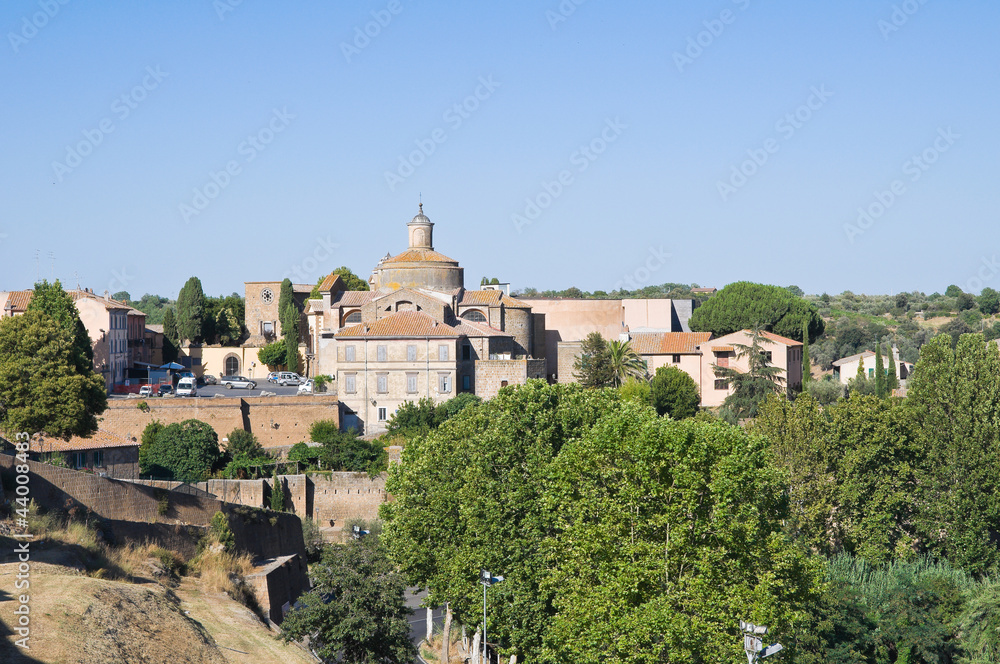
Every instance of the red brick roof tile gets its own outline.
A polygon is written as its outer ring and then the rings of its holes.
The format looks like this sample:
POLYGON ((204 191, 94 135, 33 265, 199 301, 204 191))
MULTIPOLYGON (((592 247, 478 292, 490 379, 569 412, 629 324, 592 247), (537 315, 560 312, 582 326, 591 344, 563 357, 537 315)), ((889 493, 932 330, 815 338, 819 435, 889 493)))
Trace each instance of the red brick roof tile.
POLYGON ((407 249, 399 254, 388 258, 383 261, 381 265, 397 263, 426 262, 453 263, 457 264, 457 261, 433 250, 427 249, 407 249))
POLYGON ((644 332, 631 334, 631 346, 639 355, 674 354, 698 354, 697 346, 706 342, 710 339, 712 333, 706 332, 644 332))
POLYGON ((346 327, 335 335, 338 338, 361 337, 457 337, 461 334, 454 328, 446 324, 437 321, 426 313, 420 312, 407 311, 390 315, 373 323, 363 323, 346 327))

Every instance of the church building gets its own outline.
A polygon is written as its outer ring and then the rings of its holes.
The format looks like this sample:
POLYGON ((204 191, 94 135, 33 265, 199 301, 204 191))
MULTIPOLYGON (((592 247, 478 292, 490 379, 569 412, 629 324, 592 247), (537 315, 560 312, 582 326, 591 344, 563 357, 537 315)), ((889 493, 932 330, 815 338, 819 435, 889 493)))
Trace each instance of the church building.
MULTIPOLYGON (((326 374, 334 377, 344 425, 370 434, 384 431, 389 418, 405 402, 428 398, 440 403, 464 392, 491 399, 502 386, 524 384, 528 379, 545 378, 545 315, 533 313, 529 304, 514 298, 501 289, 465 290, 463 269, 457 261, 434 250, 432 221, 423 213, 422 204, 418 213, 407 225, 408 247, 398 255, 386 255, 375 267, 369 281, 371 291, 348 291, 339 276, 332 273, 320 286, 320 299, 305 300, 304 315, 308 321, 308 339, 304 339, 310 375, 326 374)), ((248 298, 247 311, 253 309, 248 298)))

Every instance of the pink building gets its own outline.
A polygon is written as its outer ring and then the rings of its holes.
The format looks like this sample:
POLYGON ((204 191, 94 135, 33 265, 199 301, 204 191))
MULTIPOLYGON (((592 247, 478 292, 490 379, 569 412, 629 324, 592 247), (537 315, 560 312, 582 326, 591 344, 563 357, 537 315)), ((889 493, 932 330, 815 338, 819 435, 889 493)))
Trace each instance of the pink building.
MULTIPOLYGON (((736 368, 744 373, 749 367, 746 359, 737 357, 737 344, 751 345, 751 332, 746 329, 716 338, 700 344, 701 360, 701 406, 706 407, 719 407, 732 391, 723 381, 715 377, 713 366, 736 368)), ((763 332, 764 337, 763 350, 767 354, 769 363, 781 369, 784 387, 797 389, 802 384, 802 357, 803 343, 768 332, 763 332)))

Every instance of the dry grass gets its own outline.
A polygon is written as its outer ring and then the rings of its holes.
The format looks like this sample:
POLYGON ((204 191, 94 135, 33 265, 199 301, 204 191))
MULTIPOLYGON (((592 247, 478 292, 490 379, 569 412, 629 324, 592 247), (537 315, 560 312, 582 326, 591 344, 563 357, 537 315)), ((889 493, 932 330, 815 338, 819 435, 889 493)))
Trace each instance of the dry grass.
MULTIPOLYGON (((446 664, 463 664, 468 659, 469 655, 462 647, 461 636, 461 627, 454 623, 450 633, 451 639, 451 643, 449 651, 449 662, 446 664)), ((430 646, 425 641, 420 644, 420 654, 428 663, 439 663, 441 659, 442 633, 439 630, 433 634, 430 646)))

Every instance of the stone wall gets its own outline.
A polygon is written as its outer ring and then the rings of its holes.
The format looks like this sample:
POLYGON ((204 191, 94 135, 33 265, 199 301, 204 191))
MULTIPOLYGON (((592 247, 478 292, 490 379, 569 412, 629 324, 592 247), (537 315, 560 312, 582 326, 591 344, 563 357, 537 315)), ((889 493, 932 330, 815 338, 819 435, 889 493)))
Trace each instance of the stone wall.
POLYGON ((559 383, 573 383, 578 382, 574 376, 575 370, 573 366, 582 353, 582 343, 578 341, 570 342, 559 342, 557 346, 557 378, 559 383))
POLYGON ((309 475, 309 496, 306 503, 311 507, 311 514, 321 527, 339 530, 348 519, 362 519, 370 521, 377 519, 379 506, 387 499, 384 474, 372 479, 365 473, 335 472, 309 475))
POLYGON ((137 399, 111 399, 100 423, 100 428, 120 437, 139 438, 147 425, 154 420, 167 424, 176 423, 189 419, 199 419, 213 427, 221 439, 235 429, 243 429, 254 432, 264 448, 294 444, 308 439, 309 428, 315 420, 332 419, 339 423, 339 401, 332 395, 270 397, 160 398, 146 400, 148 411, 139 410, 137 399))
POLYGON ((492 399, 504 385, 523 385, 530 379, 545 379, 546 363, 544 359, 532 359, 530 360, 482 360, 476 362, 476 395, 485 400, 492 399))
POLYGON ((268 561, 247 577, 247 582, 254 591, 260 605, 266 612, 270 620, 280 624, 293 602, 309 588, 301 583, 308 578, 305 560, 299 556, 292 555, 279 557, 268 561))

